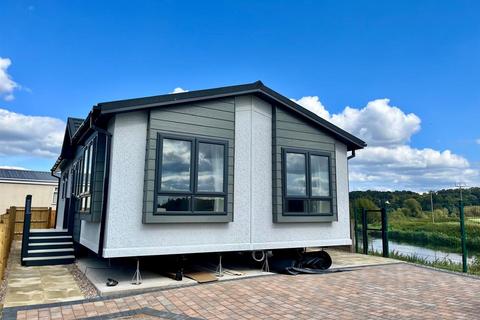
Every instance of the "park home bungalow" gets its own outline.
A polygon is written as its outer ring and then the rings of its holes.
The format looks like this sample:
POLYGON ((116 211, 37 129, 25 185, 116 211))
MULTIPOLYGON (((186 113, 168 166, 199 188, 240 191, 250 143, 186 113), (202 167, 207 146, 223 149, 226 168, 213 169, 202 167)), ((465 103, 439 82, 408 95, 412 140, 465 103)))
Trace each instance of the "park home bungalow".
POLYGON ((258 81, 248 84, 95 104, 86 119, 68 119, 62 151, 51 171, 60 176, 57 228, 73 236, 74 241, 104 258, 210 252, 350 245, 348 181, 348 159, 365 146, 364 142, 296 104, 258 81))

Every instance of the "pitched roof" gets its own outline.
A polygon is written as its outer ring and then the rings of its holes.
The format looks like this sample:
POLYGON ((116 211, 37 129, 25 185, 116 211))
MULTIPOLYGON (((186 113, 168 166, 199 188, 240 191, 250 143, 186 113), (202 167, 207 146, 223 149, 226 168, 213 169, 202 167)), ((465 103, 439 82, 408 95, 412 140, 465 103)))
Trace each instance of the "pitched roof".
POLYGON ((251 94, 258 96, 267 101, 286 107, 305 119, 320 127, 325 131, 340 141, 344 142, 347 146, 347 150, 355 150, 367 147, 365 142, 306 109, 284 96, 266 86, 261 81, 257 81, 252 83, 185 92, 130 99, 99 103, 95 105, 85 120, 74 118, 68 118, 65 139, 69 138, 68 143, 64 140, 61 153, 51 170, 56 171, 62 160, 69 157, 68 153, 72 146, 98 121, 104 119, 108 119, 110 115, 117 113, 160 107, 205 100, 242 95, 251 94))
POLYGON ((70 116, 67 120, 67 129, 69 132, 70 137, 73 137, 76 132, 80 126, 81 126, 85 119, 75 118, 70 118, 70 116))
POLYGON ((0 180, 19 181, 43 182, 52 182, 56 183, 57 179, 52 176, 50 172, 40 171, 21 170, 17 169, 0 169, 0 180))
POLYGON ((268 101, 283 105, 303 117, 308 119, 318 125, 341 141, 347 144, 349 150, 361 149, 367 146, 365 142, 306 109, 284 96, 266 86, 260 81, 246 84, 208 89, 161 95, 139 98, 99 103, 93 108, 103 114, 108 114, 171 105, 231 96, 246 94, 254 94, 259 96, 268 101))

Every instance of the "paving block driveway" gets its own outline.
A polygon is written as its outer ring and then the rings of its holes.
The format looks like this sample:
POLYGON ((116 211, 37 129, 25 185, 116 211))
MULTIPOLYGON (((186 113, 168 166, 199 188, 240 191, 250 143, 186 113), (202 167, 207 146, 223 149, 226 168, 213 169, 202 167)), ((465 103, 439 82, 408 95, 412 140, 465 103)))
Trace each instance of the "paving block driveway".
POLYGON ((73 319, 77 318, 98 319, 437 319, 480 319, 480 279, 438 271, 409 264, 395 264, 364 267, 347 272, 318 275, 301 275, 297 276, 277 275, 199 285, 127 296, 31 308, 27 310, 22 307, 4 309, 4 318, 31 319, 73 319))

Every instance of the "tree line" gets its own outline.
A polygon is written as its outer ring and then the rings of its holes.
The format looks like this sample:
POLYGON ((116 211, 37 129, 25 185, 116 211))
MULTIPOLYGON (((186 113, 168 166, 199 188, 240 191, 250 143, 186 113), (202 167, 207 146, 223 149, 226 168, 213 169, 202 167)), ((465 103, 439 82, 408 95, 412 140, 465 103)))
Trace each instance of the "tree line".
MULTIPOLYGON (((373 209, 377 209, 387 205, 388 210, 395 211, 404 216, 421 217, 424 213, 432 211, 430 193, 419 193, 411 191, 375 191, 369 190, 367 191, 354 191, 350 192, 350 202, 351 210, 360 208, 373 209)), ((433 208, 436 215, 443 216, 447 216, 458 215, 459 209, 460 189, 443 189, 432 193, 433 201, 433 208)), ((462 191, 466 215, 475 216, 480 216, 480 188, 467 188, 462 191)))

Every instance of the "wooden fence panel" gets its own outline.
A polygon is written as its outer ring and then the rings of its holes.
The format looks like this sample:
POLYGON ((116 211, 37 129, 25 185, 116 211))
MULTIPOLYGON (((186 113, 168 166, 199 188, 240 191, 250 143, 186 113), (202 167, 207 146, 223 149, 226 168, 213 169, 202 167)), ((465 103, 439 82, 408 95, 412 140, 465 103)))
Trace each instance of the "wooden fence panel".
MULTIPOLYGON (((31 229, 47 229, 55 227, 55 221, 56 211, 50 207, 31 207, 31 229)), ((14 230, 15 239, 21 239, 23 232, 23 226, 25 211, 25 207, 16 207, 15 210, 16 210, 15 231, 14 230)))
MULTIPOLYGON (((25 211, 25 207, 10 207, 5 214, 0 215, 0 278, 3 279, 13 239, 21 239, 23 232, 23 226, 25 211)), ((42 208, 37 207, 31 209, 32 213, 32 220, 31 228, 46 229, 55 227, 55 219, 56 211, 46 207, 42 208)))
POLYGON ((11 244, 14 237, 14 232, 16 216, 16 207, 12 207, 7 210, 6 214, 0 216, 0 278, 3 279, 8 260, 9 252, 10 254, 11 244))

